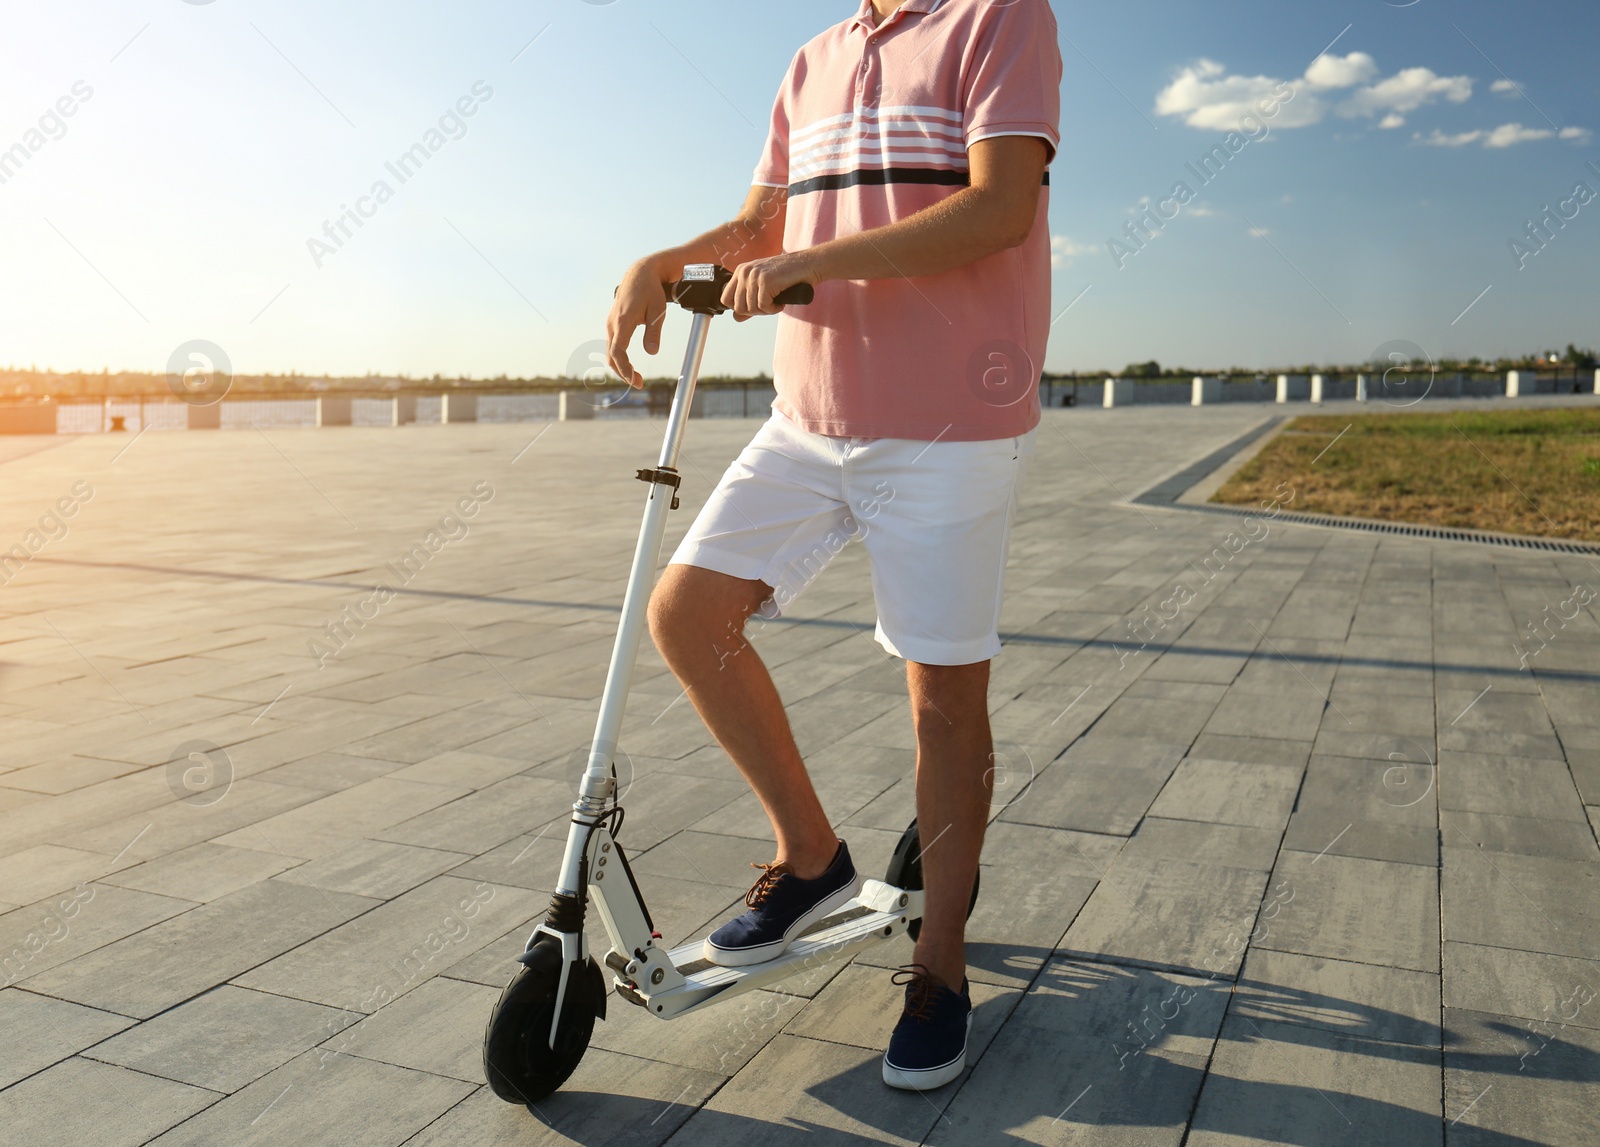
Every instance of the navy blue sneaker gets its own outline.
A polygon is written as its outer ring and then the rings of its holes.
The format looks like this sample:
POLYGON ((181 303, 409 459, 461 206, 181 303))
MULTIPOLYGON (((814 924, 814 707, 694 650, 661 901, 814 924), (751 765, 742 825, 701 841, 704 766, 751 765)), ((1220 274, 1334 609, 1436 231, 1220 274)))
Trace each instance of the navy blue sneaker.
POLYGON ((752 865, 765 871, 744 898, 749 911, 713 932, 705 941, 704 958, 719 966, 747 966, 776 958, 812 924, 834 912, 859 894, 862 882, 853 865, 846 844, 841 840, 829 869, 817 879, 804 880, 796 876, 786 863, 752 865))
POLYGON ((891 1087, 917 1091, 936 1089, 958 1078, 965 1066, 965 1055, 972 1014, 968 982, 964 979, 959 994, 933 979, 919 963, 895 973, 893 982, 907 986, 905 1007, 883 1059, 882 1080, 891 1087))

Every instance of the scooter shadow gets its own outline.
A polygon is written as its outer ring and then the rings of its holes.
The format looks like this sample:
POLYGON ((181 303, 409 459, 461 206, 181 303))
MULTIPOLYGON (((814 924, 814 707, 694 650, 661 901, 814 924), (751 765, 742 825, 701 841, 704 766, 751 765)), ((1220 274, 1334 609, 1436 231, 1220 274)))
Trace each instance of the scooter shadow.
POLYGON ((1524 1029, 1484 1016, 1476 1032, 1444 1030, 1431 1022, 1357 1000, 1246 978, 1239 982, 1100 963, 1036 948, 977 942, 969 946, 969 963, 981 977, 1033 983, 1026 993, 1004 992, 977 1005, 971 1051, 977 1062, 957 1083, 927 1094, 896 1092, 882 1085, 877 1052, 780 1034, 727 1085, 701 1078, 694 1086, 717 1090, 710 1098, 672 1103, 579 1090, 559 1093, 540 1105, 564 1140, 589 1145, 683 1143, 701 1145, 923 1143, 933 1147, 1143 1141, 1178 1144, 1185 1129, 1302 1147, 1444 1144, 1450 1118, 1449 1140, 1484 1147, 1531 1147, 1546 1142, 1473 1125, 1468 1094, 1446 1096, 1444 1119, 1437 1108, 1441 1049, 1453 1071, 1470 1073, 1474 1092, 1501 1080, 1600 1082, 1600 1054, 1555 1032, 1533 1045, 1524 1029), (1339 1066, 1332 1077, 1307 1078, 1295 1055, 1339 1066))

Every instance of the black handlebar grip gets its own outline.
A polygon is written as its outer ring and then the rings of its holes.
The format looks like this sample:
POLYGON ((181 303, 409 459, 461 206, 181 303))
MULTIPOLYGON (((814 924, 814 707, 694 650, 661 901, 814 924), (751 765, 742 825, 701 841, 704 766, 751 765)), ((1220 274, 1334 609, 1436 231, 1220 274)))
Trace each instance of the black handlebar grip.
POLYGON ((810 304, 814 299, 814 289, 811 284, 802 282, 795 284, 781 292, 774 298, 774 304, 781 306, 810 304))

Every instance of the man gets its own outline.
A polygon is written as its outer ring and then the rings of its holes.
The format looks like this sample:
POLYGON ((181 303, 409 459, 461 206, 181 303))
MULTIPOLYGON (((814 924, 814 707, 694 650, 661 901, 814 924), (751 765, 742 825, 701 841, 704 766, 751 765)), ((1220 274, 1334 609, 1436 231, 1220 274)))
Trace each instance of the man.
POLYGON ((651 635, 710 730, 758 795, 774 827, 778 853, 745 899, 750 910, 707 938, 707 959, 730 966, 766 961, 860 890, 860 879, 811 786, 771 678, 742 633, 749 615, 780 613, 848 540, 859 537, 870 556, 880 644, 905 662, 917 748, 916 780, 926 899, 914 962, 895 978, 906 986, 906 1005, 884 1058, 884 1082, 910 1090, 940 1087, 962 1073, 971 1011, 962 938, 993 789, 987 699, 1011 521, 1039 415, 1037 383, 1050 321, 1046 169, 1057 147, 1061 62, 1048 0, 864 0, 856 15, 817 36, 797 53, 775 103, 766 147, 740 216, 686 244, 643 258, 626 272, 608 322, 610 363, 627 382, 643 384, 627 355, 632 333, 642 325, 644 351, 656 354, 666 305, 662 284, 679 279, 685 264, 719 261, 734 272, 723 298, 738 319, 779 311, 770 300, 794 283, 813 283, 816 301, 778 318, 774 413, 722 479, 663 574, 651 601, 651 635))

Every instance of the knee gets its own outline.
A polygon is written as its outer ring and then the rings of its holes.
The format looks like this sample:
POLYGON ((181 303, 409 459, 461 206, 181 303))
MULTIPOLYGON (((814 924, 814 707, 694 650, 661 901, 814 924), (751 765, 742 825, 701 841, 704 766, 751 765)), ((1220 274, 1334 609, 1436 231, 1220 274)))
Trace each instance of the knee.
POLYGON ((670 660, 678 652, 695 643, 719 647, 741 639, 745 619, 760 602, 748 600, 758 595, 759 583, 744 583, 722 575, 692 567, 669 566, 651 596, 648 612, 650 632, 659 650, 670 660))
POLYGON ((908 683, 913 721, 919 739, 944 739, 957 729, 970 730, 978 721, 987 729, 987 690, 989 674, 988 661, 971 665, 951 666, 908 663, 908 683))
POLYGON ((647 613, 650 633, 657 646, 664 653, 680 645, 689 635, 702 626, 697 624, 693 596, 682 592, 670 568, 652 592, 647 613))

